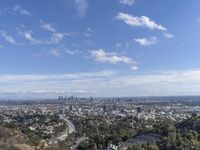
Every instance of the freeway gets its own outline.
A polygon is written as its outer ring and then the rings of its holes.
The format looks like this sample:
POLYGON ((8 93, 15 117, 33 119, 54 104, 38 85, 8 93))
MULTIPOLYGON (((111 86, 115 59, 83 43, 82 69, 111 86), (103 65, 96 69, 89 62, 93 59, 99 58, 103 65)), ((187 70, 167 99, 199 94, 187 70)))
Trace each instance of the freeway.
POLYGON ((68 131, 69 129, 68 133, 70 134, 74 132, 75 132, 75 127, 71 121, 67 118, 62 115, 59 115, 60 119, 64 120, 64 122, 65 120, 68 126, 68 131))
MULTIPOLYGON (((76 131, 74 124, 67 118, 65 116, 61 115, 59 115, 60 119, 64 120, 65 121, 66 121, 68 128, 68 129, 61 133, 58 137, 53 140, 52 139, 52 143, 56 143, 55 144, 59 142, 57 141, 61 141, 65 140, 68 135, 76 131)), ((79 144, 84 141, 88 139, 88 138, 84 136, 82 137, 77 139, 75 143, 77 143, 71 147, 71 150, 76 150, 79 144)))
POLYGON ((67 124, 68 128, 64 131, 58 136, 55 138, 55 137, 51 140, 52 141, 50 142, 55 144, 59 142, 57 141, 64 141, 68 135, 76 131, 75 127, 71 121, 67 118, 62 115, 59 115, 60 119, 64 120, 67 124))

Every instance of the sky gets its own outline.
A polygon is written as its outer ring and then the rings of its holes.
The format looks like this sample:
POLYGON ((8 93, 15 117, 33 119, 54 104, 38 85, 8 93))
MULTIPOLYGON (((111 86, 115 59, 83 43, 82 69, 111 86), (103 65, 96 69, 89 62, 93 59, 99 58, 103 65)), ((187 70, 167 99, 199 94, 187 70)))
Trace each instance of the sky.
POLYGON ((0 3, 0 98, 54 98, 59 95, 92 96, 102 97, 135 96, 157 96, 180 95, 199 95, 200 93, 200 27, 200 0, 194 0, 119 0, 28 0, 2 0, 0 3))

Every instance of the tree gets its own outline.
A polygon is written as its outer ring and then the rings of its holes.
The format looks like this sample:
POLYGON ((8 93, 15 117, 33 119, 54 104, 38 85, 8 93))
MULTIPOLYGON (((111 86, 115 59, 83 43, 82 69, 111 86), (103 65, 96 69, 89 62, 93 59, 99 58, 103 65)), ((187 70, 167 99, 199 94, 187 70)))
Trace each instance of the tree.
POLYGON ((96 143, 94 143, 91 150, 97 150, 97 146, 96 143))

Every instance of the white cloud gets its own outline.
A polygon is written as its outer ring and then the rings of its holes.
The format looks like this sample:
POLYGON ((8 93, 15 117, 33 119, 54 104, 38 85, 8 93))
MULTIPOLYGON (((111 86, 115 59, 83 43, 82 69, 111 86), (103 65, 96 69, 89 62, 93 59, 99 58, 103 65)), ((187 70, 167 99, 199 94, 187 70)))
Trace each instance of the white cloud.
POLYGON ((29 41, 33 44, 42 44, 42 41, 37 39, 32 36, 32 32, 30 31, 25 31, 23 35, 25 39, 29 41))
POLYGON ((64 37, 67 36, 71 36, 71 34, 69 33, 62 33, 57 31, 52 24, 48 23, 45 23, 45 22, 41 20, 40 22, 41 24, 41 28, 42 28, 48 31, 52 32, 52 34, 50 38, 50 39, 47 40, 43 43, 48 44, 59 44, 64 37))
POLYGON ((158 41, 156 37, 151 37, 149 38, 144 38, 134 39, 134 41, 142 46, 148 46, 156 44, 158 41))
POLYGON ((120 14, 119 12, 116 18, 123 21, 124 22, 129 25, 135 27, 145 27, 153 30, 154 29, 160 30, 163 31, 167 31, 167 29, 161 25, 160 25, 153 21, 149 18, 145 16, 137 17, 138 16, 133 16, 129 14, 120 12, 120 14))
POLYGON ((18 12, 22 15, 26 15, 30 16, 32 14, 30 12, 24 9, 20 6, 19 5, 15 5, 14 8, 13 8, 15 12, 18 12))
POLYGON ((50 39, 46 41, 46 44, 59 44, 64 37, 65 35, 63 33, 55 32, 57 33, 53 33, 50 39))
POLYGON ((130 6, 134 4, 135 0, 120 0, 120 3, 125 5, 129 5, 130 6))
POLYGON ((167 39, 168 38, 172 39, 174 36, 173 34, 169 33, 164 33, 164 35, 167 39))
POLYGON ((41 29, 42 28, 48 31, 52 32, 56 32, 56 30, 53 26, 52 24, 43 22, 44 21, 40 21, 41 25, 41 29))
POLYGON ((16 44, 16 43, 15 39, 4 30, 0 30, 0 34, 2 37, 3 38, 9 43, 12 44, 16 44))
POLYGON ((97 61, 99 62, 106 63, 116 64, 119 63, 132 64, 136 64, 136 62, 132 59, 128 57, 124 56, 121 56, 115 53, 108 53, 103 50, 104 49, 101 49, 97 50, 91 51, 91 58, 92 58, 97 61))
POLYGON ((75 8, 77 9, 78 15, 82 17, 86 15, 88 10, 89 4, 88 5, 88 0, 75 0, 75 8))

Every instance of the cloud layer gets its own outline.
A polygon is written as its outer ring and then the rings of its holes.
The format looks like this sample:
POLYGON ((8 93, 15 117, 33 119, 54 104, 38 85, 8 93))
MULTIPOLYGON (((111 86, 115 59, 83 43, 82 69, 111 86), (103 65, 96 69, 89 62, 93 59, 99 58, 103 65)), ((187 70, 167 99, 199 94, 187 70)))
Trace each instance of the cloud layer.
POLYGON ((171 71, 155 72, 144 74, 123 74, 109 70, 99 72, 81 73, 64 74, 40 75, 35 74, 23 75, 0 75, 0 85, 1 83, 0 92, 1 94, 10 93, 38 93, 42 94, 51 93, 72 93, 76 91, 82 91, 82 95, 85 90, 85 96, 90 96, 94 94, 96 96, 137 96, 160 95, 176 95, 199 94, 200 90, 200 70, 171 71))

